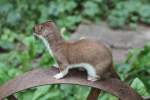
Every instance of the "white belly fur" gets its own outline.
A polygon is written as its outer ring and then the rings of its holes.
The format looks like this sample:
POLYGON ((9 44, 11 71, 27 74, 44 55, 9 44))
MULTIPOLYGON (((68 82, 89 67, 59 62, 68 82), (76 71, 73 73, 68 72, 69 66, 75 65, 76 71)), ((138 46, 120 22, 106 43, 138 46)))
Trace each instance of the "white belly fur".
POLYGON ((94 81, 99 80, 97 79, 101 77, 96 75, 96 71, 93 66, 87 63, 81 63, 79 64, 72 64, 68 66, 67 67, 66 69, 55 75, 54 74, 54 78, 58 79, 62 78, 66 75, 68 74, 69 69, 76 68, 84 68, 87 72, 88 76, 87 80, 94 81))
POLYGON ((72 64, 67 67, 68 69, 77 68, 84 68, 87 72, 87 74, 94 77, 97 76, 96 73, 95 68, 91 65, 87 63, 82 63, 78 64, 72 64))
MULTIPOLYGON (((50 56, 54 57, 54 56, 50 48, 50 45, 46 39, 42 36, 36 34, 36 33, 32 33, 39 38, 40 39, 41 39, 49 53, 50 56)), ((55 62, 54 67, 59 68, 58 64, 55 59, 56 64, 55 62)))

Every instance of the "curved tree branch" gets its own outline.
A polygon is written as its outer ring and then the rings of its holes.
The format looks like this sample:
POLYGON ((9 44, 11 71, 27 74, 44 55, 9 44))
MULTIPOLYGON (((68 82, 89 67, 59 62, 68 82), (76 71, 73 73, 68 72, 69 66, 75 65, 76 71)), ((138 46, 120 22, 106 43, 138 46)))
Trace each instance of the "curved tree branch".
POLYGON ((18 100, 15 96, 11 95, 6 98, 9 100, 18 100))
POLYGON ((93 82, 87 80, 86 75, 86 74, 82 72, 78 72, 75 70, 71 70, 71 71, 65 78, 58 80, 52 77, 59 71, 55 68, 51 68, 47 70, 37 69, 27 72, 24 74, 20 76, 16 77, 16 78, 9 81, 5 84, 0 87, 0 100, 3 98, 7 97, 17 92, 33 87, 42 85, 53 84, 73 84, 84 85, 100 89, 108 92, 111 93, 116 96, 123 100, 143 100, 141 96, 140 96, 129 87, 129 86, 124 84, 124 83, 117 79, 109 79, 93 82))
POLYGON ((101 91, 100 89, 95 88, 91 88, 90 92, 87 98, 87 100, 98 100, 98 97, 101 91))

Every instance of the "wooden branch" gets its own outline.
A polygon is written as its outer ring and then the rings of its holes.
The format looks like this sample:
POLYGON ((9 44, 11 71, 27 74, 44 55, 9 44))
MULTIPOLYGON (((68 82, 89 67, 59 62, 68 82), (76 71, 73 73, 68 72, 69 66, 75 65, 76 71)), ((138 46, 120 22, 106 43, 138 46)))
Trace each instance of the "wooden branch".
POLYGON ((18 100, 15 96, 11 95, 6 98, 9 100, 18 100))
POLYGON ((86 75, 85 73, 74 70, 71 70, 71 71, 65 78, 58 80, 52 77, 57 73, 58 73, 58 69, 54 68, 49 68, 51 69, 44 70, 40 69, 36 69, 28 72, 9 81, 5 84, 0 87, 0 100, 3 98, 7 97, 15 93, 32 87, 44 85, 51 84, 73 84, 84 85, 100 89, 108 92, 118 97, 123 100, 143 100, 141 96, 140 96, 135 92, 127 85, 124 84, 124 83, 117 79, 110 79, 93 82, 87 80, 86 75))
POLYGON ((90 92, 86 100, 98 100, 98 97, 101 91, 100 89, 95 88, 91 88, 90 92))

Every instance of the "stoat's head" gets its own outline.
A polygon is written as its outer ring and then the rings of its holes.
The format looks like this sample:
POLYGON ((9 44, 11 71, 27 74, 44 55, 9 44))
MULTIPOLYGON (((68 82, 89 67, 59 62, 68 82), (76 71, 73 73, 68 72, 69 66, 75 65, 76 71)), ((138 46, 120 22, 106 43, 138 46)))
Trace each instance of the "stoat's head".
POLYGON ((37 36, 41 36, 46 38, 52 35, 53 37, 54 33, 55 35, 57 31, 58 31, 56 26, 54 22, 52 21, 48 21, 40 24, 35 25, 33 28, 33 34, 37 36))

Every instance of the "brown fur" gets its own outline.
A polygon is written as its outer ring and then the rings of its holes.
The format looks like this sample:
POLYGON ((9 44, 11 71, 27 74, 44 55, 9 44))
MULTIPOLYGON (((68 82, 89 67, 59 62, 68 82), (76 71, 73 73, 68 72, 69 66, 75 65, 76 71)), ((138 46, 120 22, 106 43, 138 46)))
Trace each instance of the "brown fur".
POLYGON ((112 73, 114 74, 113 70, 112 61, 112 54, 109 48, 99 41, 87 39, 83 39, 73 42, 65 42, 61 37, 56 26, 52 21, 50 21, 34 26, 34 32, 39 35, 41 35, 46 38, 50 45, 52 49, 52 51, 60 67, 60 71, 63 71, 68 65, 73 64, 84 63, 88 63, 92 65, 95 68, 96 72, 97 75, 102 77, 105 73, 112 73))

